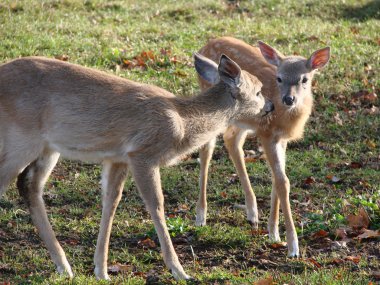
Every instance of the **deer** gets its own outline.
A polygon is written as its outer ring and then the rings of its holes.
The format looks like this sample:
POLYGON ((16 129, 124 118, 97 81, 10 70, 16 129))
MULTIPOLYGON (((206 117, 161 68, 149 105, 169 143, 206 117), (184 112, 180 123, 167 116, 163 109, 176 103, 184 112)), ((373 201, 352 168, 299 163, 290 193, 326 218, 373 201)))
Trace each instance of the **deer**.
MULTIPOLYGON (((231 37, 221 37, 209 41, 205 46, 200 49, 199 53, 215 61, 222 53, 228 56, 236 62, 245 70, 257 77, 263 84, 262 91, 265 97, 274 103, 274 111, 259 120, 255 118, 237 122, 229 126, 223 134, 224 144, 234 164, 245 195, 245 207, 248 222, 252 224, 254 229, 258 228, 258 214, 256 197, 253 191, 245 165, 243 147, 246 137, 253 133, 260 141, 272 175, 272 185, 270 214, 268 224, 268 235, 271 241, 277 242, 281 241, 279 233, 279 210, 280 204, 284 217, 286 232, 286 238, 288 249, 288 256, 293 257, 299 256, 298 239, 292 215, 289 199, 290 183, 285 170, 286 149, 289 142, 301 139, 303 135, 305 125, 312 111, 313 106, 312 81, 314 74, 328 63, 330 56, 330 46, 314 51, 308 59, 298 56, 285 56, 281 53, 266 43, 259 41, 257 47, 252 46, 238 39, 231 37)), ((200 169, 200 189, 198 201, 196 205, 196 226, 202 226, 206 224, 207 208, 207 189, 208 169, 216 141, 212 140, 199 149, 200 169)), ((199 83, 202 90, 207 90, 211 85, 199 76, 199 83)))
POLYGON ((273 104, 261 94, 262 83, 254 76, 243 70, 232 60, 222 54, 218 64, 195 52, 194 56, 195 66, 199 76, 214 86, 194 97, 178 97, 160 87, 140 83, 79 65, 42 57, 26 57, 13 60, 0 66, 0 198, 12 181, 17 177, 17 187, 29 210, 33 222, 59 273, 73 277, 73 271, 48 219, 43 198, 43 188, 60 156, 71 159, 102 164, 101 184, 102 194, 102 212, 94 259, 94 273, 97 278, 109 280, 107 269, 108 250, 113 219, 122 194, 125 180, 130 172, 153 222, 160 244, 164 262, 175 279, 190 279, 181 265, 170 238, 165 219, 163 195, 159 170, 161 166, 171 165, 187 154, 194 151, 224 131, 227 126, 237 122, 267 116, 273 109, 273 104))

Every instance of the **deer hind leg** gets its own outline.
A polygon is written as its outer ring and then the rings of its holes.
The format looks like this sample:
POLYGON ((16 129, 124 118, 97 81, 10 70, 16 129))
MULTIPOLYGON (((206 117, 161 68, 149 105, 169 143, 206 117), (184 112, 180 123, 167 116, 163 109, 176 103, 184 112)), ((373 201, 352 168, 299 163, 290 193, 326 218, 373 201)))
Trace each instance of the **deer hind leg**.
POLYGON ((258 214, 256 197, 253 191, 246 168, 244 158, 243 145, 245 141, 247 135, 247 131, 240 129, 236 127, 230 127, 224 134, 223 138, 224 138, 225 145, 237 171, 242 186, 245 194, 245 201, 247 217, 248 222, 251 223, 254 228, 258 228, 258 214))
POLYGON ((35 153, 33 148, 31 148, 24 151, 20 148, 19 150, 17 147, 12 146, 12 149, 4 148, 0 150, 0 198, 2 197, 10 183, 14 180, 17 176, 31 161, 35 160, 38 155, 38 149, 35 153))
POLYGON ((288 256, 294 257, 295 256, 299 256, 299 252, 298 239, 293 220, 291 211, 289 198, 290 188, 289 180, 285 172, 285 164, 286 142, 279 141, 263 140, 262 142, 266 156, 272 172, 273 177, 272 200, 272 206, 268 230, 270 231, 269 235, 276 239, 279 239, 278 230, 278 200, 284 215, 286 230, 286 235, 288 247, 288 256))
POLYGON ((127 176, 127 165, 120 163, 114 164, 110 162, 103 162, 102 183, 102 215, 96 249, 94 257, 95 269, 94 271, 97 279, 104 279, 108 280, 110 279, 107 272, 107 264, 109 243, 112 225, 116 209, 120 201, 122 195, 122 191, 124 187, 124 182, 127 176))
POLYGON ((158 166, 152 166, 147 163, 145 163, 143 158, 138 159, 135 155, 130 161, 129 166, 133 175, 134 179, 142 197, 146 207, 152 218, 159 240, 164 261, 166 265, 170 270, 175 279, 179 280, 182 279, 191 279, 185 272, 174 249, 166 224, 164 212, 164 199, 161 186, 160 175, 158 166))
POLYGON ((208 170, 213 151, 215 147, 215 138, 205 145, 199 150, 200 164, 200 176, 199 180, 200 190, 199 196, 196 208, 196 226, 202 226, 206 225, 207 213, 207 190, 208 170))
POLYGON ((24 170, 18 177, 17 186, 21 195, 28 206, 33 222, 36 227, 41 238, 45 244, 53 261, 56 265, 58 272, 62 274, 65 273, 72 277, 73 276, 72 270, 68 262, 65 254, 56 237, 48 218, 43 200, 43 188, 50 174, 57 162, 59 157, 59 153, 48 150, 44 150, 38 158, 28 166, 24 170))

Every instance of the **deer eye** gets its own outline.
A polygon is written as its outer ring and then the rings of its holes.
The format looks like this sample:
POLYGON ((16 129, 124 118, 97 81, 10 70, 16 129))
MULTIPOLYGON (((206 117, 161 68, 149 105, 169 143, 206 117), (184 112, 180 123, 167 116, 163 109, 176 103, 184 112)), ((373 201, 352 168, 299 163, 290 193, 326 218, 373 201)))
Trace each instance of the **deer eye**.
POLYGON ((256 94, 256 96, 261 96, 261 91, 258 91, 256 94))
POLYGON ((308 80, 309 79, 305 77, 302 79, 302 83, 306 83, 308 80))
POLYGON ((282 79, 279 77, 277 77, 277 81, 278 83, 282 83, 282 79))

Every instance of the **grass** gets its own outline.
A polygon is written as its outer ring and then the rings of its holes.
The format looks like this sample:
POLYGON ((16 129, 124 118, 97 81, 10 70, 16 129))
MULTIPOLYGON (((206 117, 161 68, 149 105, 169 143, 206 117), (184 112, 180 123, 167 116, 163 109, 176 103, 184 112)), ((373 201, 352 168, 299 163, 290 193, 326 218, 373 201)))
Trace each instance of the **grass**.
MULTIPOLYGON (((199 169, 195 153, 188 162, 161 171, 172 238, 179 256, 186 270, 203 284, 248 284, 271 277, 276 284, 369 284, 376 281, 373 272, 379 271, 379 240, 350 240, 345 247, 336 247, 335 229, 347 227, 347 216, 358 212, 363 206, 370 218, 370 229, 380 229, 379 133, 380 119, 374 108, 379 107, 379 99, 369 100, 364 94, 379 93, 380 85, 379 68, 380 56, 379 52, 380 6, 379 1, 326 1, 282 1, 278 0, 252 1, 182 1, 161 0, 157 1, 83 1, 75 0, 27 1, 5 0, 0 5, 0 61, 4 62, 20 56, 37 55, 62 58, 66 56, 69 61, 98 69, 137 81, 158 85, 183 96, 190 96, 198 91, 191 55, 213 37, 230 35, 254 44, 260 39, 274 46, 286 54, 310 55, 314 49, 329 45, 333 48, 331 62, 317 77, 314 89, 315 109, 305 131, 305 139, 290 145, 287 160, 287 171, 291 184, 291 200, 301 247, 301 260, 288 260, 285 248, 272 248, 264 234, 253 234, 243 212, 232 205, 244 202, 239 181, 232 176, 235 170, 219 140, 210 171, 208 227, 198 228, 194 227, 194 218, 199 169), (124 68, 144 52, 146 68, 124 68), (321 228, 329 234, 325 237, 312 238, 321 228), (314 176, 315 183, 304 183, 309 176, 314 176), (358 262, 350 261, 350 257, 361 256, 358 262), (150 52, 156 56, 154 60, 149 58, 150 52), (337 182, 332 181, 331 176, 339 178, 337 182)), ((114 273, 111 283, 95 281, 92 261, 100 217, 100 167, 62 160, 56 168, 47 185, 44 198, 47 206, 50 220, 77 276, 71 281, 57 275, 54 267, 30 220, 29 214, 13 185, 0 201, 0 281, 16 284, 178 284, 164 267, 153 227, 132 180, 127 181, 113 227, 108 264, 123 264, 128 269, 114 273), (148 238, 154 242, 150 245, 142 242, 148 238)), ((266 163, 260 160, 247 166, 259 202, 261 227, 265 229, 269 211, 271 184, 266 163)), ((246 142, 245 149, 257 149, 260 143, 253 139, 246 142)))

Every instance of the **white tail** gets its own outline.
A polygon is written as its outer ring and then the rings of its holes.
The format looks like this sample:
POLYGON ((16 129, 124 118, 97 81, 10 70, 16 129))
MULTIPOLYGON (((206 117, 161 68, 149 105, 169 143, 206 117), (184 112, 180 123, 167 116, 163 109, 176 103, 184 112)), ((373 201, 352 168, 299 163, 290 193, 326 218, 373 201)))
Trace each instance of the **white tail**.
MULTIPOLYGON (((284 56, 273 48, 263 42, 259 42, 259 48, 251 46, 239 40, 228 37, 224 37, 212 40, 200 50, 200 53, 215 61, 222 53, 227 55, 237 62, 243 69, 258 77, 263 84, 263 94, 273 102, 275 109, 270 116, 258 120, 254 118, 231 125, 224 134, 225 145, 234 163, 244 190, 247 214, 247 219, 254 227, 258 228, 258 215, 256 198, 251 186, 244 162, 244 154, 242 148, 249 129, 254 130, 264 149, 265 155, 272 172, 273 187, 271 198, 271 211, 268 225, 269 237, 276 241, 280 240, 278 228, 280 202, 285 219, 288 248, 288 256, 299 256, 298 240, 291 213, 289 198, 290 184, 285 172, 285 159, 287 142, 302 137, 304 126, 310 115, 313 103, 311 84, 315 70, 327 64, 330 56, 330 51, 328 47, 314 52, 309 59, 298 56, 284 56)), ((206 199, 207 171, 214 146, 213 140, 200 149, 201 168, 200 183, 200 193, 197 208, 196 225, 206 225, 207 203, 206 199)), ((205 90, 211 85, 200 79, 201 88, 205 90)))
POLYGON ((94 260, 96 278, 109 279, 107 272, 108 247, 112 223, 127 174, 127 168, 131 171, 147 209, 151 215, 161 246, 165 263, 177 280, 190 278, 182 268, 174 249, 165 223, 163 198, 158 167, 172 163, 183 155, 192 151, 212 140, 230 124, 250 118, 259 118, 264 115, 265 100, 260 91, 262 85, 257 78, 244 71, 234 62, 223 54, 218 65, 200 55, 195 55, 195 66, 200 76, 215 86, 191 99, 179 98, 160 88, 150 85, 141 84, 69 63, 39 57, 21 58, 0 66, 0 197, 12 180, 19 175, 17 185, 28 205, 33 221, 59 272, 73 274, 64 252, 58 242, 47 217, 42 195, 44 184, 61 154, 70 158, 103 163, 102 182, 102 216, 94 260))

